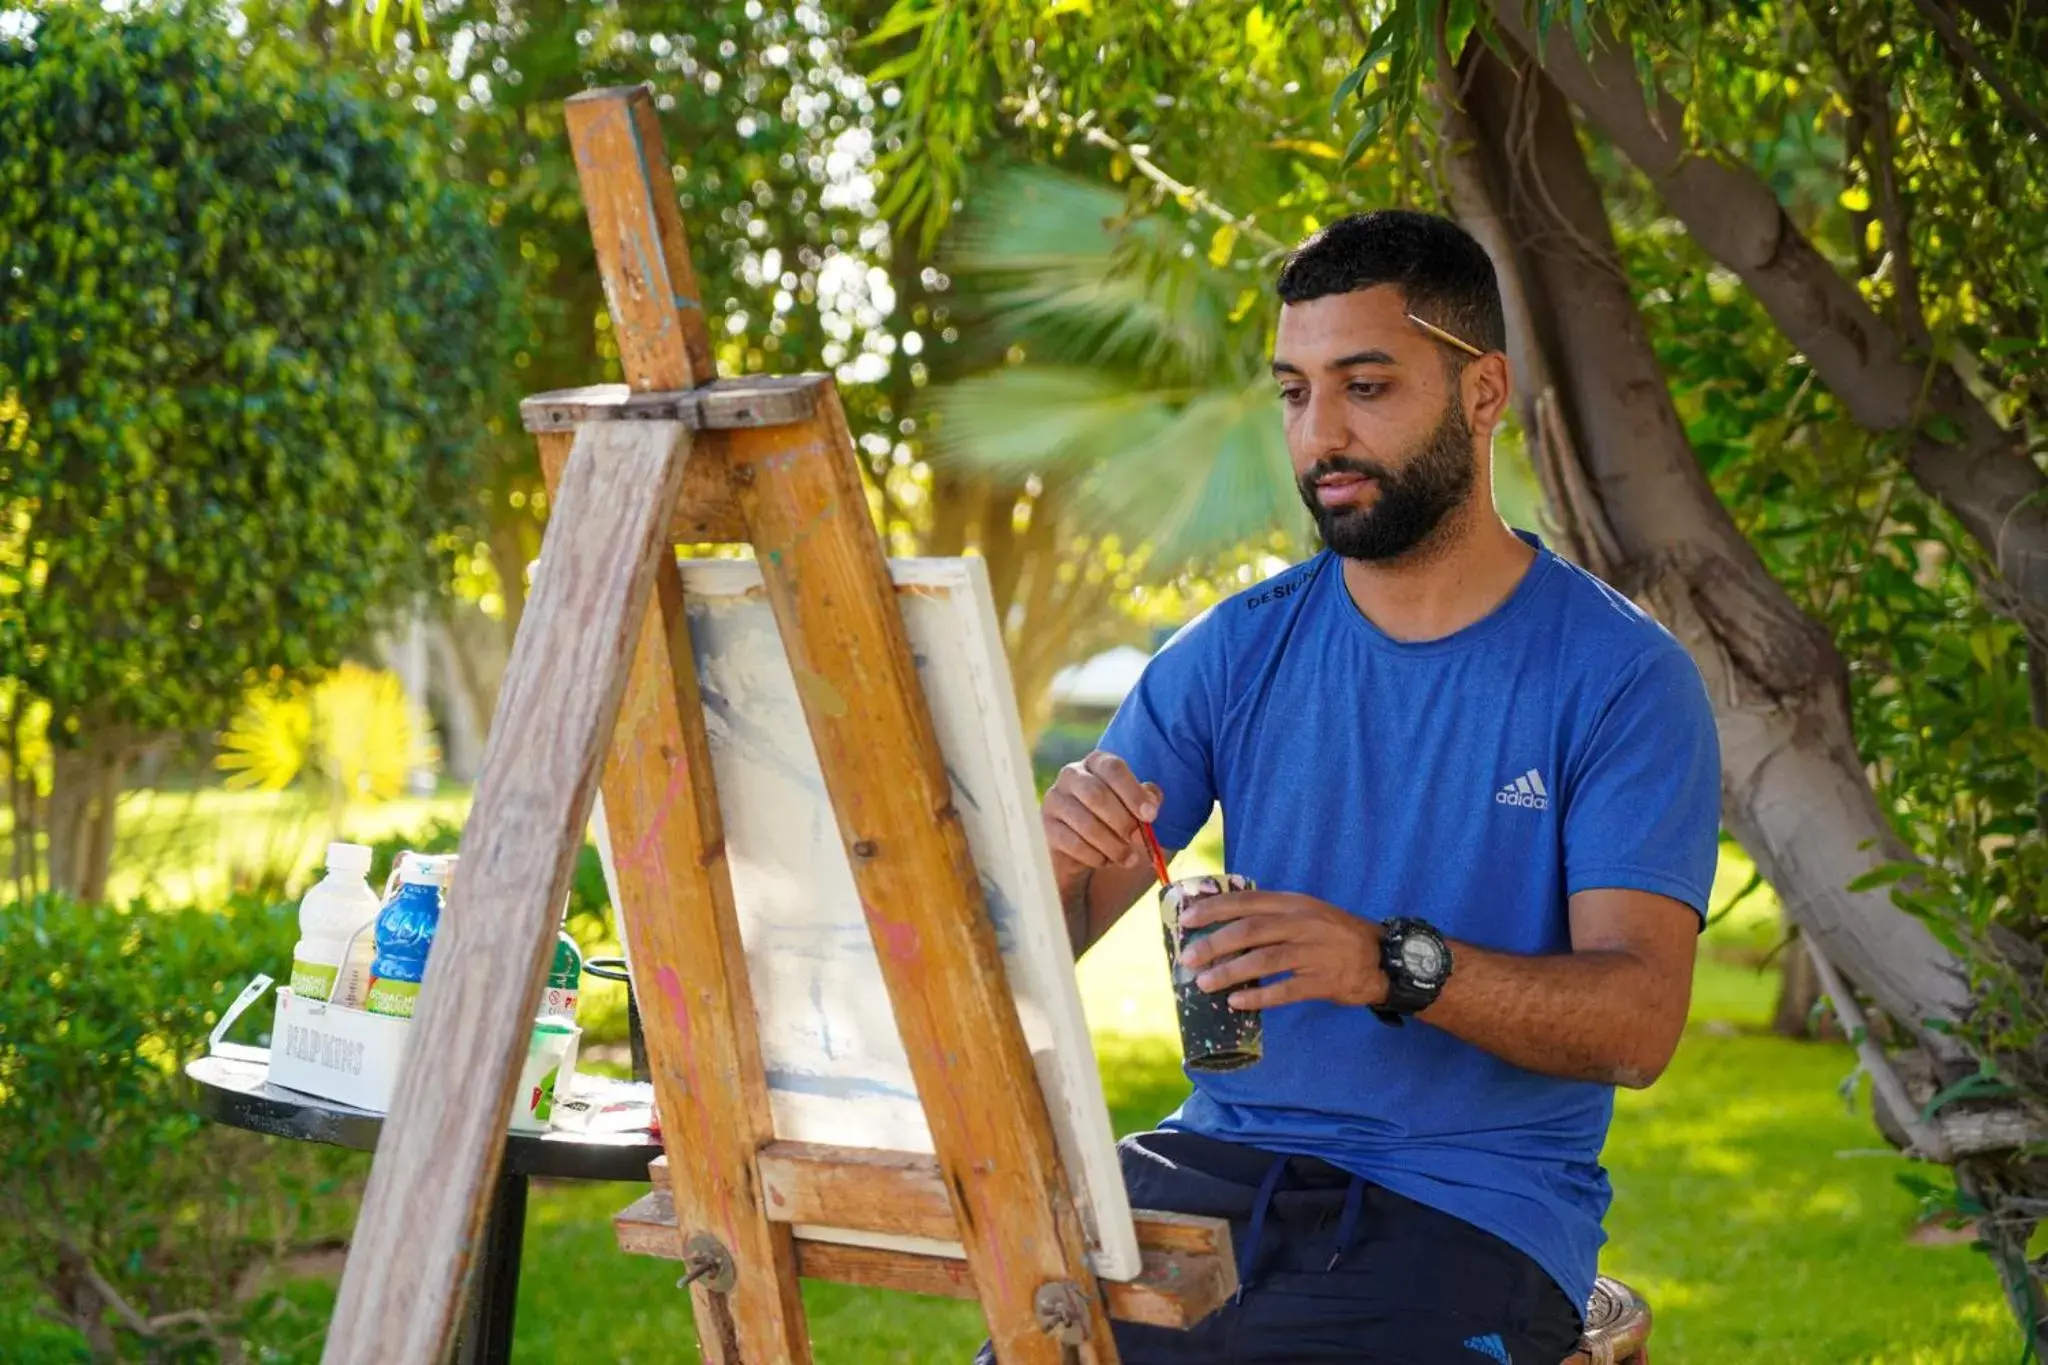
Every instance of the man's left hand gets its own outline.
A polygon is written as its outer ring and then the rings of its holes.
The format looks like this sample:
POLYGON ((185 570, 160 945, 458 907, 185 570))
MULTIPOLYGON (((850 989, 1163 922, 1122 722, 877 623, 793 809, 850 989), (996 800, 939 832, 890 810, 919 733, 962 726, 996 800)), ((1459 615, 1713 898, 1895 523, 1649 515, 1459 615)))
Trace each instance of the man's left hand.
POLYGON ((1308 895, 1249 890, 1205 898, 1186 908, 1181 923, 1190 929, 1214 923, 1223 926, 1183 952, 1183 964, 1198 971, 1197 984, 1210 993, 1287 973, 1286 979, 1229 993, 1227 1002, 1233 1009, 1248 1010, 1318 999, 1349 1005, 1372 1006, 1385 1001, 1389 985, 1380 964, 1380 927, 1375 923, 1308 895))

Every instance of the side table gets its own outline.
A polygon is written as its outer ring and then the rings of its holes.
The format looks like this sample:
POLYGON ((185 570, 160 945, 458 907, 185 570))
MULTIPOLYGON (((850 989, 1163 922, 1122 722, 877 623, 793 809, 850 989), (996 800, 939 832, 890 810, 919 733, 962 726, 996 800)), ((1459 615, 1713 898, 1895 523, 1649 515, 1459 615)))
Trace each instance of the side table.
MULTIPOLYGON (((664 1153, 659 1140, 645 1130, 595 1135, 552 1131, 541 1134, 509 1133, 497 1186, 486 1221, 482 1254, 473 1271, 455 1359, 462 1365, 506 1365, 510 1362, 529 1178, 534 1177, 647 1183, 649 1163, 664 1153)), ((208 1120, 267 1135, 368 1151, 375 1149, 383 1117, 268 1083, 265 1063, 214 1054, 191 1062, 184 1072, 193 1085, 192 1109, 208 1120)))

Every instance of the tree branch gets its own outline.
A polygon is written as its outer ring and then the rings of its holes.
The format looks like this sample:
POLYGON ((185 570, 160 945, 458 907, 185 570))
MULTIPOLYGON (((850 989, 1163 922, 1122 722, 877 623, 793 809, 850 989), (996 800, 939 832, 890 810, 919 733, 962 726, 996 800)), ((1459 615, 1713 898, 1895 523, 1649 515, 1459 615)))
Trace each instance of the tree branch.
POLYGON ((1943 1133, 1919 1118, 1919 1109, 1909 1098, 1905 1086, 1870 1029, 1853 996, 1811 935, 1801 935, 1821 984, 1822 990, 1880 1096, 1892 1107, 1894 1117, 1908 1140, 1908 1154, 1942 1164, 1951 1164, 1956 1157, 1943 1133))
POLYGON ((2001 34, 2002 38, 2023 43, 2026 53, 2042 66, 2048 66, 2048 7, 2039 0, 1962 0, 1962 4, 1987 30, 2001 34))
MULTIPOLYGON (((1560 25, 1542 50, 1544 72, 1581 112, 1655 182, 1667 207, 1705 251, 1739 275, 1857 423, 1872 431, 1906 434, 1905 464, 1917 482, 1952 512, 1987 554, 2009 591, 2006 599, 2034 633, 2048 636, 2048 480, 1948 365, 1926 366, 1908 355, 1904 340, 1791 222, 1768 185, 1746 166, 1716 156, 1696 154, 1674 135, 1684 125, 1677 102, 1660 94, 1656 116, 1645 106, 1628 47, 1596 19, 1596 48, 1589 60, 1560 25), (1928 418, 1941 418, 1947 427, 1937 433, 1928 418)), ((1490 11, 1501 31, 1531 51, 1536 43, 1517 0, 1490 0, 1490 11)))
POLYGON ((2048 148, 2048 122, 2032 107, 1957 24, 1954 15, 1933 0, 1914 0, 1915 5, 1948 47, 1977 72, 1992 87, 2014 115, 2048 148))
MULTIPOLYGON (((1862 163, 1871 180, 1888 253, 1900 326, 1914 346, 1923 352, 1931 351, 1933 341, 1926 325, 1910 233, 1910 212, 1899 184, 1889 84, 1885 73, 1858 60, 1842 35, 1840 18, 1825 0, 1807 0, 1808 16, 1830 51, 1831 58, 1849 98, 1851 127, 1847 131, 1853 156, 1862 163)), ((1858 254, 1868 254, 1862 240, 1858 240, 1858 254)))
POLYGON ((1232 227, 1271 250, 1284 252, 1292 248, 1256 225, 1254 218, 1236 215, 1225 208, 1204 191, 1174 178, 1144 153, 1117 139, 1095 124, 1095 113, 1091 110, 1077 118, 1054 109, 1052 114, 1062 131, 1127 158, 1140 173, 1194 210, 1232 227))

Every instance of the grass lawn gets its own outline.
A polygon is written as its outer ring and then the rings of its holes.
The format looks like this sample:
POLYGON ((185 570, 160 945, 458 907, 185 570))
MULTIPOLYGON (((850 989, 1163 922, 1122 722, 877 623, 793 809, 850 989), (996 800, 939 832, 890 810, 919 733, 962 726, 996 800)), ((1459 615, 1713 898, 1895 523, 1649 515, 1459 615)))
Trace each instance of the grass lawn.
MULTIPOLYGON (((1862 1103, 1851 1113, 1836 1091, 1854 1065, 1846 1046, 1787 1042, 1765 1032, 1775 983, 1757 967, 1776 942, 1777 905, 1760 892, 1707 931, 1686 1036, 1670 1072, 1648 1092, 1622 1092, 1606 1155, 1616 1192, 1603 1268, 1646 1292, 1657 1314, 1656 1357, 1683 1365, 1746 1365, 1753 1361, 1925 1365, 2018 1361, 2020 1353, 1988 1263, 1966 1245, 1920 1245, 1911 1239, 1917 1202, 1895 1179, 1909 1165, 1883 1147, 1862 1103)), ((561 1183, 536 1186, 530 1209, 518 1321, 520 1361, 667 1361, 694 1358, 691 1316, 672 1263, 622 1256, 614 1248, 607 1219, 635 1195, 634 1187, 561 1183)), ((224 888, 229 867, 253 868, 282 859, 309 869, 326 834, 318 817, 302 812, 275 823, 262 818, 276 798, 214 794, 130 797, 122 811, 138 852, 116 877, 117 891, 203 897, 224 888)), ((1150 1126, 1185 1095, 1157 934, 1149 915, 1131 914, 1079 967, 1113 1121, 1120 1133, 1150 1126)), ((807 1283, 805 1298, 821 1365, 965 1361, 982 1338, 978 1312, 969 1304, 807 1283)), ((462 797, 442 797, 356 811, 348 832, 367 837, 461 812, 462 797)), ((1717 907, 1747 882, 1750 865, 1731 848, 1722 865, 1717 907)), ((1218 865, 1213 830, 1181 859, 1188 873, 1218 865)), ((331 1300, 331 1286, 305 1282, 293 1296, 331 1300)))

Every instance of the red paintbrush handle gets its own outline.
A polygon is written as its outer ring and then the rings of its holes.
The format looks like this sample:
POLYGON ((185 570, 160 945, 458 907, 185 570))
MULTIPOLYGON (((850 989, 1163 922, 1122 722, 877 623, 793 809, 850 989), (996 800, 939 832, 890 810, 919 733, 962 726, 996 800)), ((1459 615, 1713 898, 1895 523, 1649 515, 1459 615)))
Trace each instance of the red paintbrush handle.
POLYGON ((1165 857, 1149 822, 1141 822, 1141 828, 1152 858, 1156 874, 1162 888, 1170 884, 1171 880, 1165 857))

